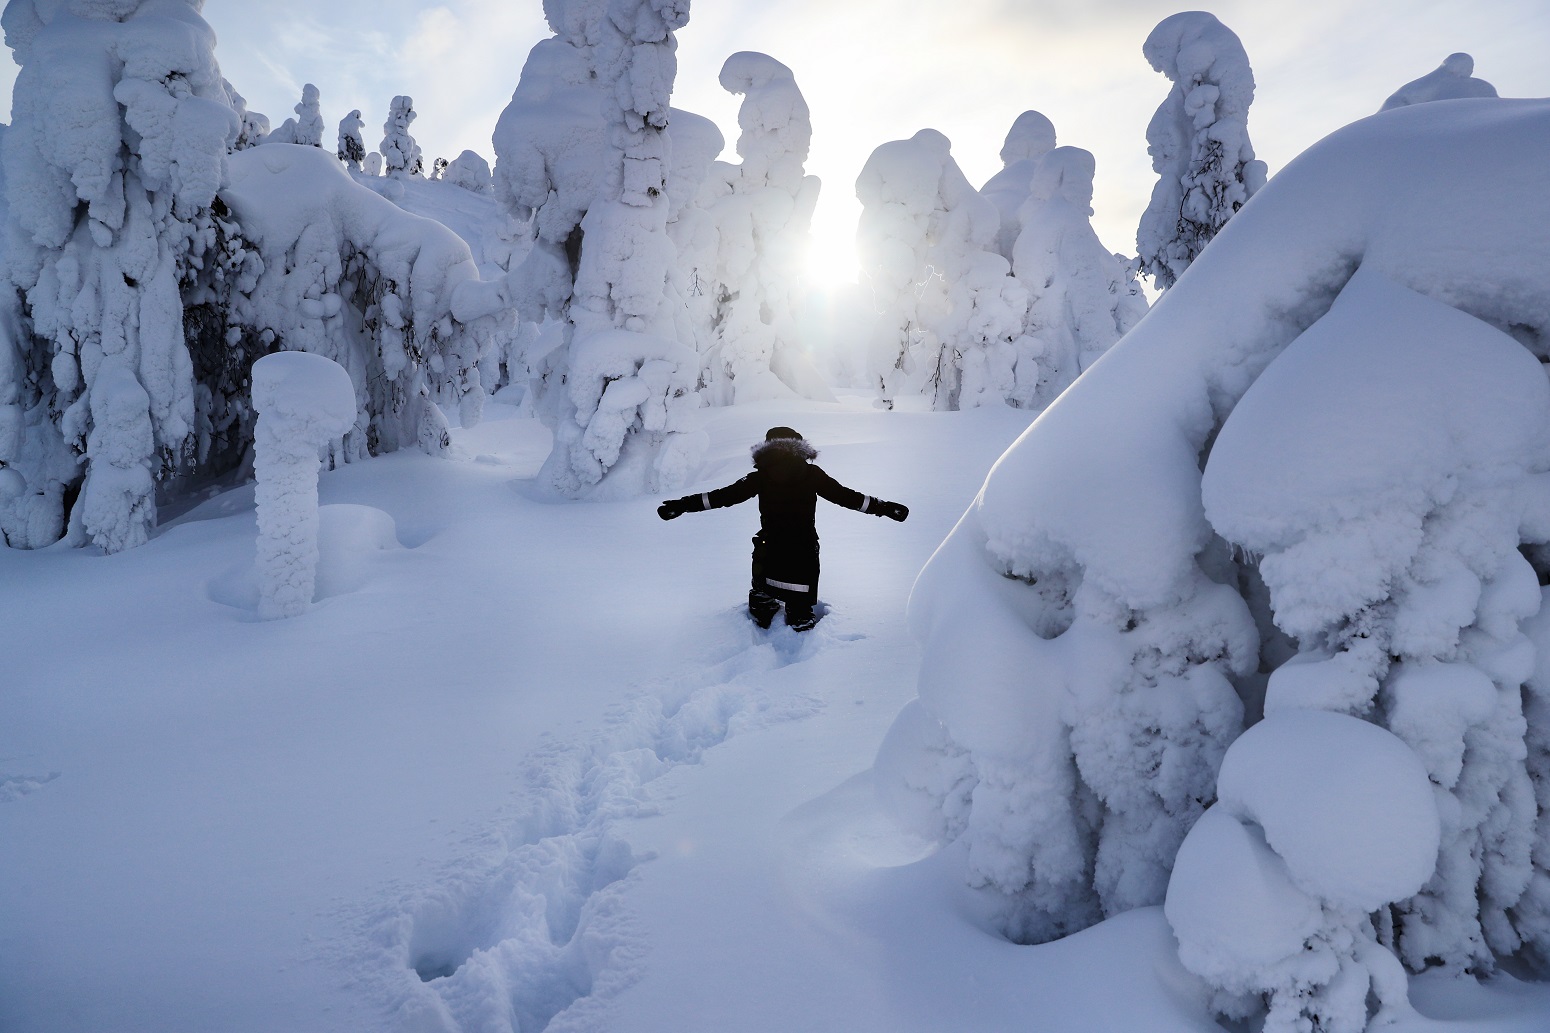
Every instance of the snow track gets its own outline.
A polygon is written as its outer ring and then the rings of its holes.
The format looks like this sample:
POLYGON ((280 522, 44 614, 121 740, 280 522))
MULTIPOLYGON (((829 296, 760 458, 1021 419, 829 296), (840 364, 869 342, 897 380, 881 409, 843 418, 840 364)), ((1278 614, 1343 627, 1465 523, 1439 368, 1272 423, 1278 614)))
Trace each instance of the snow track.
POLYGON ((614 831, 619 822, 657 813, 657 780, 679 766, 699 763, 703 752, 742 732, 814 715, 824 704, 808 695, 771 696, 764 691, 764 674, 809 660, 831 644, 859 637, 833 633, 826 623, 803 635, 778 626, 767 633, 753 629, 739 609, 717 616, 697 654, 684 657, 686 673, 650 686, 609 712, 600 730, 577 742, 550 741, 531 755, 513 816, 471 840, 464 856, 437 876, 431 888, 414 891, 365 919, 365 931, 384 977, 383 994, 398 1029, 418 1033, 527 1033, 539 1030, 598 1030, 604 1003, 637 980, 650 945, 633 918, 626 897, 637 868, 653 856, 636 854, 614 831))

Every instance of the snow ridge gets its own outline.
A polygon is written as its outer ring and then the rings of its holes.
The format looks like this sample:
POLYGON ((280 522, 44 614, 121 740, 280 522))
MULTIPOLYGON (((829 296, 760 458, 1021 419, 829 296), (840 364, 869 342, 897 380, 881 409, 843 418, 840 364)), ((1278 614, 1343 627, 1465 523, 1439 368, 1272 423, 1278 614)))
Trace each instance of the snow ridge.
POLYGON ((823 704, 809 696, 772 697, 762 690, 763 674, 810 659, 836 637, 821 628, 801 635, 780 627, 766 634, 752 631, 739 614, 729 613, 710 656, 684 663, 691 674, 670 679, 613 708, 598 731, 577 742, 552 741, 529 758, 516 815, 470 843, 468 852, 431 884, 366 917, 365 932, 384 978, 383 997, 397 1029, 446 1033, 502 1033, 603 1029, 607 1003, 637 980, 650 945, 624 899, 638 867, 653 856, 636 854, 615 831, 619 822, 657 812, 655 782, 679 766, 700 763, 705 751, 737 734, 816 714, 823 704))

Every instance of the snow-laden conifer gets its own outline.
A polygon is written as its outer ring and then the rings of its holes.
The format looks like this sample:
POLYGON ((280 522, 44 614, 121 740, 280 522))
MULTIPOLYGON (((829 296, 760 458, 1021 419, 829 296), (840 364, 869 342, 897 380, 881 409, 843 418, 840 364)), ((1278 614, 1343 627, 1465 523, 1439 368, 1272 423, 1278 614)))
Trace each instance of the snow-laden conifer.
POLYGON ((361 110, 353 109, 341 120, 338 127, 336 154, 338 158, 351 172, 362 173, 366 152, 362 135, 363 122, 361 110))
POLYGON ((1070 388, 997 463, 972 507, 920 576, 910 618, 924 645, 920 709, 891 745, 885 771, 935 789, 939 818, 921 831, 964 838, 965 876, 1001 904, 1012 935, 1045 938, 1162 897, 1177 857, 1167 903, 1185 963, 1223 993, 1223 1009, 1269 1008, 1273 1029, 1357 1030, 1406 1008, 1402 968, 1484 972, 1506 957, 1550 957, 1550 707, 1546 706, 1545 544, 1550 538, 1550 394, 1540 365, 1550 350, 1550 214, 1542 179, 1550 160, 1550 103, 1465 98, 1360 121, 1315 145, 1266 187, 1135 329, 1070 388), (1229 744, 1262 714, 1270 732, 1238 741, 1216 780, 1229 744), (1396 823, 1377 838, 1361 807, 1396 823), (1379 737, 1350 734, 1352 720, 1380 726, 1379 737), (1492 192, 1476 191, 1481 168, 1491 169, 1492 192))
POLYGON ((1148 152, 1159 179, 1136 233, 1141 272, 1153 278, 1159 289, 1170 287, 1223 226, 1265 181, 1265 164, 1256 159, 1248 137, 1247 116, 1256 89, 1248 58, 1238 36, 1206 12, 1183 12, 1162 20, 1147 38, 1142 50, 1150 65, 1174 83, 1168 96, 1153 116, 1147 130, 1148 152))
POLYGON ((1090 223, 1095 162, 1091 152, 1072 147, 1056 147, 1034 162, 1025 200, 1016 220, 1020 231, 1013 248, 1013 273, 1031 299, 1022 336, 1016 343, 1016 387, 1007 397, 1016 405, 1036 411, 1046 408, 1076 377, 1141 319, 1148 307, 1129 262, 1104 247, 1090 223))
MULTIPOLYGON (((801 347, 794 311, 802 281, 810 224, 821 182, 803 170, 813 133, 808 107, 789 67, 764 54, 742 51, 726 59, 718 80, 728 92, 742 95, 737 148, 741 164, 716 162, 701 202, 716 218, 719 242, 716 348, 705 370, 711 404, 742 402, 798 393, 813 394, 818 379, 801 347)), ((830 397, 821 386, 818 397, 830 397)))
POLYGON ((1031 110, 1018 115, 1007 135, 1000 153, 1003 167, 980 188, 980 193, 995 205, 1000 216, 1000 227, 996 240, 996 250, 1010 262, 1013 258, 1013 247, 1021 231, 1020 211, 1029 198, 1035 169, 1040 159, 1057 145, 1056 129, 1048 118, 1040 112, 1031 110))
POLYGON ((181 289, 198 264, 228 152, 238 138, 238 119, 213 54, 215 38, 192 0, 68 5, 12 0, 2 16, 7 40, 21 69, 13 93, 14 125, 5 133, 3 151, 9 222, 5 277, 24 299, 26 319, 14 328, 1 369, 1 462, 24 477, 29 490, 0 506, 0 527, 11 545, 41 546, 67 533, 74 543, 94 542, 110 553, 143 543, 155 523, 157 487, 192 462, 197 420, 196 371, 187 350, 181 289), (65 497, 79 494, 65 527, 65 497))
POLYGON ((955 409, 960 406, 965 368, 973 368, 972 404, 1011 395, 1016 348, 1028 302, 1026 293, 1010 276, 1008 262, 993 250, 1000 223, 995 206, 975 192, 951 156, 948 138, 927 128, 909 139, 885 143, 874 150, 857 178, 856 193, 864 207, 858 229, 858 254, 879 314, 870 348, 871 372, 888 406, 908 396, 923 396, 934 409, 955 409))
POLYGON ((545 6, 554 37, 535 46, 496 129, 496 191, 513 215, 531 220, 536 239, 528 257, 513 275, 513 293, 526 318, 557 320, 560 333, 538 337, 546 351, 532 356, 540 413, 554 430, 554 448, 540 476, 551 489, 574 497, 670 490, 683 482, 697 463, 704 437, 687 420, 698 404, 698 357, 675 339, 667 282, 674 251, 667 231, 670 97, 676 65, 674 32, 689 20, 684 0, 627 0, 622 6, 599 0, 567 0, 545 6))
POLYGON ((389 176, 398 175, 418 176, 423 173, 424 165, 421 150, 408 129, 418 115, 413 108, 413 99, 407 96, 395 96, 391 102, 389 114, 383 126, 384 135, 380 145, 384 173, 389 176))

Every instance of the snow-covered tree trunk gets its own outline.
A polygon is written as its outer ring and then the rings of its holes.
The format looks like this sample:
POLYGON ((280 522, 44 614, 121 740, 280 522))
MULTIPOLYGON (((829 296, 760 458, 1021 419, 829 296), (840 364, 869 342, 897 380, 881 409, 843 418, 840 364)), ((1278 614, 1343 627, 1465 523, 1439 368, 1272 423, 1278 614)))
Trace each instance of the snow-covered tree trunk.
POLYGON ((574 497, 674 489, 690 475, 704 446, 704 437, 687 422, 697 404, 698 357, 674 338, 667 282, 674 249, 667 231, 670 97, 676 66, 674 31, 688 22, 687 0, 567 0, 547 5, 546 13, 556 36, 535 46, 496 132, 498 194, 517 218, 532 219, 536 238, 528 258, 513 275, 513 295, 535 321, 543 314, 562 323, 562 335, 550 352, 532 356, 540 411, 554 431, 555 445, 540 478, 557 492, 574 497))
POLYGON ((1026 200, 1016 220, 1021 229, 1013 250, 1013 273, 1031 298, 1021 340, 1017 340, 1016 385, 1008 400, 1023 408, 1041 412, 1085 369, 1141 319, 1148 306, 1127 262, 1103 247, 1090 223, 1095 161, 1090 152, 1072 147, 1057 147, 1046 153, 1035 165, 1026 200))
POLYGON ((157 484, 183 465, 197 419, 193 367, 185 342, 181 289, 239 124, 213 55, 214 36, 193 0, 72 7, 14 0, 4 10, 5 37, 21 67, 13 94, 14 124, 3 139, 11 243, 5 256, 5 277, 23 297, 26 316, 0 369, 9 379, 0 389, 5 409, 1 461, 24 477, 29 490, 0 507, 0 526, 12 545, 45 545, 64 532, 64 498, 80 487, 67 532, 72 542, 117 551, 143 543, 155 522, 157 484))
POLYGON ((871 349, 872 371, 885 403, 891 407, 902 397, 924 396, 934 409, 957 409, 962 402, 965 370, 971 370, 970 404, 1007 399, 1013 391, 1016 348, 1028 302, 1027 294, 1010 276, 1010 266, 994 249, 1000 223, 996 208, 975 191, 951 157, 949 140, 936 130, 925 129, 908 140, 887 142, 875 149, 857 179, 856 192, 864 207, 858 229, 858 252, 879 313, 871 349))
POLYGON ((724 90, 745 97, 739 112, 738 166, 718 162, 703 202, 715 215, 720 240, 716 273, 719 297, 715 321, 718 347, 706 371, 712 403, 740 402, 796 394, 829 398, 800 343, 794 312, 811 221, 821 182, 803 171, 813 133, 808 108, 789 67, 763 54, 742 51, 726 59, 719 77, 724 90))
POLYGON ((1169 288, 1224 225, 1265 181, 1265 165, 1256 159, 1248 137, 1247 118, 1255 87, 1247 55, 1238 37, 1211 14, 1186 11, 1162 20, 1147 38, 1142 51, 1154 69, 1166 75, 1174 86, 1146 129, 1153 170, 1160 176, 1137 232, 1141 272, 1153 278, 1158 288, 1169 288))
POLYGON ((255 499, 258 530, 256 565, 260 591, 259 615, 266 620, 295 616, 305 611, 312 601, 318 557, 318 476, 321 449, 353 428, 356 412, 355 391, 347 371, 328 358, 299 352, 284 352, 262 357, 252 367, 252 399, 259 416, 255 428, 255 499))
POLYGON ((424 167, 421 150, 409 131, 409 127, 416 118, 412 98, 405 96, 397 96, 392 99, 389 115, 383 126, 384 135, 380 147, 385 174, 390 176, 397 175, 418 176, 422 174, 424 167))

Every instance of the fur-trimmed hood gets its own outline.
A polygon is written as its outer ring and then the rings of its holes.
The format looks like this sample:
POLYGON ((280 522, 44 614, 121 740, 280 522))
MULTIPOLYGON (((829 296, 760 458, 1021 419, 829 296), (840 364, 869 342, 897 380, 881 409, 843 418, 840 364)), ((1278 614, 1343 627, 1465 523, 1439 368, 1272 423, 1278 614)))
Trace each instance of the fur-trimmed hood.
POLYGON ((812 461, 819 453, 806 439, 796 438, 777 438, 756 443, 750 449, 755 469, 762 469, 787 463, 799 464, 812 461))

